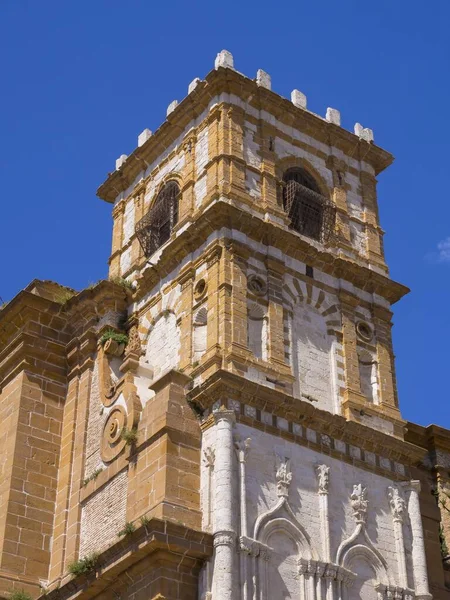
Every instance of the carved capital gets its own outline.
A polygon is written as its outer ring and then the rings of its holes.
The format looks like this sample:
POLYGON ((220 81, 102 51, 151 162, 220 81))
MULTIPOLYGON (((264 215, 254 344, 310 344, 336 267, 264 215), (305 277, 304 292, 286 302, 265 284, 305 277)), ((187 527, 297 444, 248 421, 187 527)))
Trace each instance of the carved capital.
POLYGON ((269 551, 268 547, 253 539, 242 535, 239 539, 239 547, 240 551, 249 555, 256 557, 260 556, 264 558, 266 554, 268 555, 269 551))
POLYGON ((412 480, 408 482, 403 482, 402 485, 406 491, 410 491, 416 493, 416 494, 420 494, 421 488, 421 484, 419 480, 412 480))
POLYGON ((388 487, 388 494, 389 502, 391 509, 394 521, 398 521, 402 523, 406 512, 406 503, 400 492, 400 490, 396 487, 388 487))
POLYGON ((329 563, 328 563, 325 570, 324 577, 330 579, 334 579, 337 577, 338 567, 339 566, 329 563))
POLYGON ((214 538, 213 542, 214 548, 225 545, 226 546, 234 547, 235 543, 235 533, 231 531, 219 531, 214 534, 214 538))
POLYGON ((234 424, 236 419, 234 411, 226 409, 226 408, 222 406, 217 410, 213 412, 213 417, 216 424, 217 424, 221 421, 226 421, 232 424, 234 424))
POLYGON ((251 437, 244 440, 240 440, 239 438, 235 438, 235 447, 238 460, 241 463, 245 463, 248 453, 250 447, 251 437))

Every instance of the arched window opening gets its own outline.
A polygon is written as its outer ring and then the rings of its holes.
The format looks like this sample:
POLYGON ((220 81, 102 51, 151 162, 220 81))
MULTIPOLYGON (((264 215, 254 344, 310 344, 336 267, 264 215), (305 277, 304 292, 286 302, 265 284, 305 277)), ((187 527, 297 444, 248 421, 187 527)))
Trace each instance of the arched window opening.
POLYGON ((290 219, 290 225, 295 231, 313 239, 323 242, 328 241, 334 230, 336 214, 335 205, 325 197, 321 195, 319 188, 313 178, 305 170, 298 168, 293 168, 286 171, 283 178, 284 185, 283 192, 283 206, 290 219))
POLYGON ((160 247, 169 240, 171 233, 178 220, 178 207, 180 192, 178 184, 174 181, 169 181, 161 190, 152 206, 145 216, 136 224, 136 233, 145 255, 150 256, 160 247))

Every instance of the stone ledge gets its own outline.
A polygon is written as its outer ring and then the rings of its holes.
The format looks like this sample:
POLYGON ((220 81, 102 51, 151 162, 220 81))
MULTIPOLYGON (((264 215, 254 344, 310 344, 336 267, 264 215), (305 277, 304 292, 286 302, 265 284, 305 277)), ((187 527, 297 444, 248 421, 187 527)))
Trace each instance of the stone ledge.
MULTIPOLYGON (((141 525, 135 532, 112 545, 100 554, 97 568, 90 574, 73 577, 67 575, 63 579, 52 582, 49 587, 50 591, 45 596, 46 600, 63 600, 76 597, 81 600, 92 598, 111 586, 111 581, 119 578, 122 574, 141 561, 155 554, 157 559, 163 554, 169 560, 180 561, 180 556, 200 563, 211 556, 213 552, 212 536, 207 533, 170 522, 154 518, 145 525, 141 525)), ((146 566, 150 568, 153 561, 149 560, 146 566)))

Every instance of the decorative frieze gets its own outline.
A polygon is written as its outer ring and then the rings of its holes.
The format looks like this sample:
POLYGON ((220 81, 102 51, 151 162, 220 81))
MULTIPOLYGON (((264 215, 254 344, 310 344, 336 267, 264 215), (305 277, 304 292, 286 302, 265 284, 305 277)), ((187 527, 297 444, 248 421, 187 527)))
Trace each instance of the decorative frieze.
MULTIPOLYGON (((323 449, 324 453, 329 454, 331 449, 353 464, 355 459, 359 460, 362 467, 365 463, 368 468, 375 468, 386 471, 393 475, 396 479, 405 477, 407 473, 405 465, 354 445, 347 444, 343 441, 328 435, 320 435, 314 430, 299 423, 288 420, 271 413, 257 409, 253 406, 242 403, 234 399, 228 399, 227 406, 237 415, 244 415, 249 416, 257 422, 291 434, 296 438, 292 440, 302 444, 316 444, 319 451, 323 449)), ((212 410, 217 410, 221 404, 219 400, 212 406, 212 410)), ((205 420, 212 412, 207 408, 203 413, 205 420)))

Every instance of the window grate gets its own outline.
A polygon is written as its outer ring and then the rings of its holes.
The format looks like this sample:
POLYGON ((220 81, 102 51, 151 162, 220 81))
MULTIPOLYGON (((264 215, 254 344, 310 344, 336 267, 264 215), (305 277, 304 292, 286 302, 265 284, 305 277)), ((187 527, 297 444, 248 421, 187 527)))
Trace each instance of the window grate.
POLYGON ((169 240, 172 230, 178 220, 178 206, 180 191, 176 182, 172 181, 167 183, 158 195, 153 205, 143 218, 136 225, 136 234, 144 253, 147 257, 151 255, 160 247, 169 240))
POLYGON ((283 198, 285 210, 289 216, 290 220, 290 226, 296 231, 301 234, 324 243, 328 242, 334 232, 336 217, 336 209, 334 204, 329 200, 318 192, 314 182, 307 176, 301 172, 288 173, 285 175, 285 184, 283 198))

